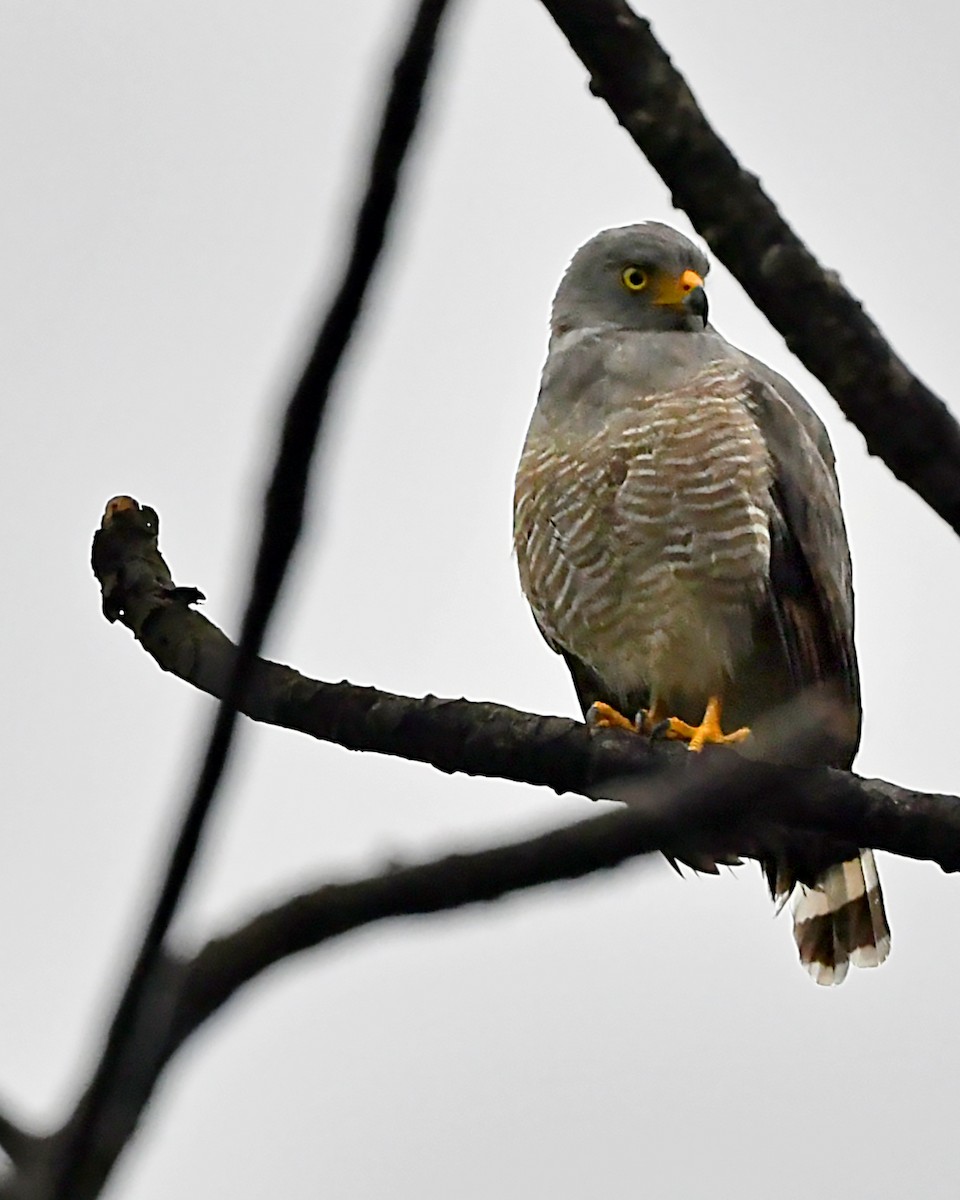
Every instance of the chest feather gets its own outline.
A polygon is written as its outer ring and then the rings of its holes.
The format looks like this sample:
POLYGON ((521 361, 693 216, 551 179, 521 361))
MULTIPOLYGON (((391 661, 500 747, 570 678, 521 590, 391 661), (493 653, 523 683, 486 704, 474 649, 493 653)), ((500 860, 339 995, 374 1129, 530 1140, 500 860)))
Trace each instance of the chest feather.
POLYGON ((522 586, 547 637, 598 667, 612 658, 649 673, 654 659, 709 657, 715 671, 729 667, 749 629, 749 611, 765 590, 769 569, 769 505, 770 467, 766 445, 735 380, 720 378, 668 393, 639 399, 609 416, 585 438, 562 426, 540 431, 527 441, 518 471, 515 501, 515 541, 522 586))

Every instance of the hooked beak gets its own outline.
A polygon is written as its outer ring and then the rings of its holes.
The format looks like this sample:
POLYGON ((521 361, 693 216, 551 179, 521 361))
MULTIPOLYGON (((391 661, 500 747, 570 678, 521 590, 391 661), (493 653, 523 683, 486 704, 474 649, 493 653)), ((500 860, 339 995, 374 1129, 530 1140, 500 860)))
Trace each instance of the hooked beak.
POLYGON ((703 285, 699 285, 690 291, 683 302, 683 307, 689 312, 702 319, 704 329, 708 320, 708 301, 703 285))
POLYGON ((654 302, 658 305, 666 306, 695 315, 701 318, 705 327, 707 320, 708 305, 702 278, 695 270, 687 269, 677 279, 665 278, 660 286, 654 302))

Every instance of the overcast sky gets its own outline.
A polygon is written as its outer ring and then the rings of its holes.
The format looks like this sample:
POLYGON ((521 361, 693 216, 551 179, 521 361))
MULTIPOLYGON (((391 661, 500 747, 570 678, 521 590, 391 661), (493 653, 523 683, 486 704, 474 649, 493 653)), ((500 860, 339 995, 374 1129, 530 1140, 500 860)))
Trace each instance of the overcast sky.
MULTIPOLYGON (((169 842, 213 705, 158 669, 122 628, 104 622, 89 564, 90 539, 108 497, 125 491, 160 511, 163 548, 177 581, 203 589, 210 617, 235 633, 272 426, 298 365, 303 339, 336 275, 383 78, 408 6, 387 0, 3 2, 0 46, 0 381, 3 397, 2 504, 7 585, 0 592, 5 737, 0 848, 0 1094, 30 1123, 58 1120, 86 1075, 169 842)), ((955 1197, 959 886, 933 867, 879 856, 894 949, 881 971, 852 973, 841 990, 816 989, 797 964, 788 918, 776 919, 753 865, 720 879, 680 880, 659 860, 447 917, 382 925, 285 965, 247 990, 177 1058, 107 1194, 118 1199, 483 1200, 714 1196, 797 1200, 821 1189, 852 1197, 955 1197)), ((512 475, 536 392, 552 291, 574 248, 600 228, 651 217, 689 228, 535 0, 463 0, 457 5, 393 240, 337 397, 312 501, 310 527, 268 651, 313 676, 576 714, 565 667, 542 643, 518 589, 510 544, 512 475)), ((945 1, 652 3, 643 9, 720 132, 822 261, 838 270, 909 364, 955 408, 960 15, 945 1)), ((247 726, 177 933, 190 946, 297 888, 521 834, 596 811, 583 800, 346 752, 288 732, 247 726)), ((827 422, 836 445, 855 568, 866 724, 858 770, 921 788, 956 792, 956 622, 960 561, 955 536, 881 465, 719 265, 707 289, 718 328, 797 382, 827 422)))

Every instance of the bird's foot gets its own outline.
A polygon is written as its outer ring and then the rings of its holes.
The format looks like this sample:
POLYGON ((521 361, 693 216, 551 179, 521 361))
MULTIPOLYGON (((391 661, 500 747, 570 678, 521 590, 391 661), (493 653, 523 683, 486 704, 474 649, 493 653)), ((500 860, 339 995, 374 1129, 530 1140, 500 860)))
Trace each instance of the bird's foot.
POLYGON ((641 732, 637 722, 629 719, 611 706, 601 701, 595 701, 587 712, 586 720, 589 727, 599 729, 616 728, 635 733, 641 732))
POLYGON ((658 701, 650 708, 639 711, 635 720, 630 719, 611 706, 601 701, 594 702, 587 714, 587 724, 592 728, 603 729, 614 728, 645 735, 653 739, 661 737, 669 739, 686 741, 690 750, 698 753, 706 745, 733 745, 744 741, 750 734, 750 727, 742 727, 727 734, 723 732, 721 724, 722 703, 719 697, 710 697, 701 725, 693 726, 679 718, 666 715, 666 711, 658 701))
POLYGON ((687 741, 689 751, 700 752, 705 745, 733 745, 744 741, 750 734, 750 727, 742 727, 727 734, 723 733, 721 723, 722 703, 719 697, 711 697, 709 701, 702 721, 699 726, 693 726, 675 717, 666 718, 666 728, 663 734, 667 738, 687 741))
POLYGON ((678 719, 666 717, 666 711, 657 703, 649 709, 641 709, 633 720, 625 716, 616 709, 602 701, 596 701, 591 705, 586 718, 588 725, 593 728, 615 728, 647 736, 654 739, 661 736, 682 736, 670 734, 670 724, 678 719))

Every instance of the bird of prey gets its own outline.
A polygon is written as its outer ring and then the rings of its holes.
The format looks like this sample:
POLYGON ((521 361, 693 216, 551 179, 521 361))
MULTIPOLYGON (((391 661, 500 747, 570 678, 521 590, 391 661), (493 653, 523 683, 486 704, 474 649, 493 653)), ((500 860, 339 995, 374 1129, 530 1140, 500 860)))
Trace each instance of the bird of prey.
MULTIPOLYGON (((522 588, 546 642, 566 659, 583 710, 593 724, 623 726, 687 740, 691 749, 743 742, 765 714, 818 691, 834 697, 831 737, 818 743, 816 761, 848 769, 860 737, 860 692, 854 641, 850 560, 831 448, 824 426, 800 394, 779 374, 730 344, 709 324, 704 282, 709 262, 693 242, 666 225, 649 222, 603 231, 577 250, 554 296, 548 357, 515 480, 514 538, 522 588)), ((790 839, 760 861, 774 899, 794 897, 794 931, 802 964, 819 984, 841 983, 849 965, 877 966, 889 952, 890 937, 872 852, 867 848, 845 862, 824 838, 790 839)))

